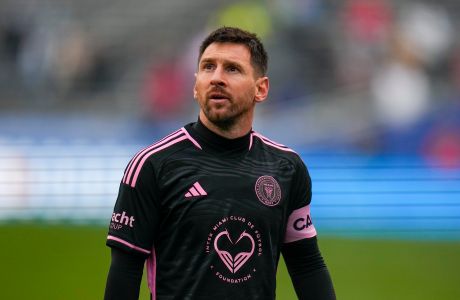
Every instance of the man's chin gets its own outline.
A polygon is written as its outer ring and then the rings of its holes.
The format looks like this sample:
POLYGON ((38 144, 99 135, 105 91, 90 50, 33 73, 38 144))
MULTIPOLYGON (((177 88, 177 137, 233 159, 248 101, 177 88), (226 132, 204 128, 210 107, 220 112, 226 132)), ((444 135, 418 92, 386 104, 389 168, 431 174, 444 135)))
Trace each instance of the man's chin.
POLYGON ((216 112, 208 112, 206 115, 207 119, 216 126, 223 129, 227 129, 231 127, 232 127, 236 120, 235 116, 230 116, 227 114, 220 113, 216 112))

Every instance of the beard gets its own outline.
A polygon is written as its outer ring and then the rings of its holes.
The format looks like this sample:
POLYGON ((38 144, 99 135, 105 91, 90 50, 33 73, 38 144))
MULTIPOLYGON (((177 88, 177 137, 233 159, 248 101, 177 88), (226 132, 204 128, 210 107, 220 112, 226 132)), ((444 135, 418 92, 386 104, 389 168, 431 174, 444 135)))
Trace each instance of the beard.
POLYGON ((238 105, 231 99, 227 99, 228 103, 220 104, 212 103, 212 100, 206 98, 206 101, 202 108, 203 112, 209 121, 211 122, 217 127, 223 130, 228 130, 238 123, 242 116, 248 113, 251 107, 247 105, 238 105))

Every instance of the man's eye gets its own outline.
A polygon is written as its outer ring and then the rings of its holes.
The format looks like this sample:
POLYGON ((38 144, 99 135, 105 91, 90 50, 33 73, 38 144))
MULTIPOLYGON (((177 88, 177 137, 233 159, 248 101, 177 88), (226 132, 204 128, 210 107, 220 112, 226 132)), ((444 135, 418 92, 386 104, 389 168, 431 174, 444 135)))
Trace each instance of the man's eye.
POLYGON ((209 70, 213 69, 213 64, 204 64, 203 67, 204 70, 209 70))
POLYGON ((240 70, 238 68, 233 66, 230 66, 226 69, 230 72, 237 72, 240 70))

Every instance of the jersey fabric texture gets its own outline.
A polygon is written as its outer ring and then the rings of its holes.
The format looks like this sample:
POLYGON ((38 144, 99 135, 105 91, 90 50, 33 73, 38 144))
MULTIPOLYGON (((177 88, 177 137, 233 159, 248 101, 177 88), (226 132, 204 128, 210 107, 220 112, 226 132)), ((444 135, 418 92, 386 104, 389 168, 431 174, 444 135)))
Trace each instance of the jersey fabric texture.
POLYGON ((148 257, 146 264, 149 286, 154 300, 186 299, 239 299, 264 300, 275 299, 276 272, 282 244, 315 237, 316 231, 310 217, 311 181, 304 163, 293 150, 272 141, 253 131, 238 139, 229 140, 215 134, 199 122, 189 124, 136 154, 125 169, 110 225, 107 245, 148 257))

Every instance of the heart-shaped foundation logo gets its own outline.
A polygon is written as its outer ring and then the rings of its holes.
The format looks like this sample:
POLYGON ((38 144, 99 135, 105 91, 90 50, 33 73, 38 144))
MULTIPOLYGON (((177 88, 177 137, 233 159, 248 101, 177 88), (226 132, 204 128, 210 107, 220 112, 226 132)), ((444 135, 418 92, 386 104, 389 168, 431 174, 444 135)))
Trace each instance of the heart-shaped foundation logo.
POLYGON ((249 259, 253 255, 255 247, 255 243, 253 237, 245 231, 242 232, 238 239, 234 242, 232 241, 229 233, 227 229, 219 233, 216 237, 214 241, 214 247, 220 258, 224 264, 229 270, 232 273, 236 273, 249 259), (249 239, 251 245, 251 249, 249 252, 245 251, 239 252, 232 256, 229 251, 232 249, 227 249, 228 251, 221 249, 219 249, 218 244, 219 239, 225 235, 230 242, 229 247, 235 247, 241 240, 245 239, 249 239))

